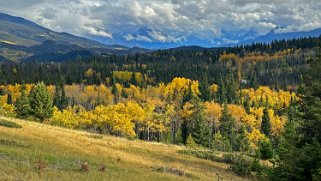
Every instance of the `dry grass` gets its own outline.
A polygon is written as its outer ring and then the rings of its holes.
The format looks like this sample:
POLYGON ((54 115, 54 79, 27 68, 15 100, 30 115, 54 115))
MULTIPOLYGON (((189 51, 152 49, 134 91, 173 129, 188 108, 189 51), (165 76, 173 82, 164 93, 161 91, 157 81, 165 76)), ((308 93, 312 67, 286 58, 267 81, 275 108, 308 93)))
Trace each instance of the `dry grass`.
POLYGON ((16 119, 6 118, 0 117, 0 118, 10 120, 24 126, 20 129, 0 127, 0 140, 2 139, 16 144, 0 144, 0 180, 88 180, 194 180, 217 180, 218 176, 226 180, 247 180, 247 178, 238 177, 234 173, 227 171, 228 165, 224 164, 196 158, 191 156, 180 154, 176 151, 183 149, 183 147, 140 141, 131 141, 126 139, 108 136, 97 136, 85 132, 72 130, 31 122, 23 121, 16 119), (190 177, 181 176, 168 172, 159 172, 155 171, 154 167, 163 167, 172 170, 177 170, 193 175, 190 177), (88 164, 88 171, 85 172, 81 170, 81 165, 84 163, 88 164), (45 163, 45 167, 37 168, 40 162, 45 163))

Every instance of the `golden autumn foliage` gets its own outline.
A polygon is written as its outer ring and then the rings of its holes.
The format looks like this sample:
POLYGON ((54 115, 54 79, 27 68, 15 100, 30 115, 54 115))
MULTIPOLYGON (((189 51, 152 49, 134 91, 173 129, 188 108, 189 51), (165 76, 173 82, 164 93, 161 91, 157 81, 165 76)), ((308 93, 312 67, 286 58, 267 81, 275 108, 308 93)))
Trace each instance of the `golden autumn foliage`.
POLYGON ((236 60, 237 60, 237 55, 233 53, 227 53, 224 51, 222 55, 219 57, 219 61, 236 60))
MULTIPOLYGON (((170 132, 173 120, 178 123, 184 119, 189 120, 193 112, 194 108, 192 103, 183 101, 184 96, 190 92, 195 96, 200 96, 199 84, 198 81, 180 77, 177 77, 167 84, 161 83, 156 86, 141 87, 133 85, 125 86, 120 83, 116 83, 118 95, 113 95, 111 87, 104 84, 96 85, 87 85, 81 84, 65 85, 65 93, 72 105, 63 110, 54 109, 53 116, 51 120, 51 124, 69 128, 80 129, 86 129, 97 132, 130 137, 138 136, 142 132, 148 135, 148 141, 150 134, 160 134, 170 132), (116 96, 120 99, 116 103, 112 100, 116 96), (98 98, 100 101, 98 105, 98 98)), ((247 136, 251 146, 256 149, 259 140, 265 138, 261 131, 261 125, 264 108, 268 108, 268 112, 271 124, 271 129, 273 136, 279 136, 286 122, 286 117, 276 114, 275 110, 287 108, 291 103, 291 99, 297 99, 295 94, 288 91, 276 91, 264 86, 262 86, 257 89, 242 89, 240 93, 241 97, 240 103, 249 102, 249 108, 247 111, 242 104, 228 104, 227 107, 229 112, 235 121, 237 129, 243 127, 247 128, 247 136)), ((213 128, 215 134, 218 130, 220 125, 220 118, 222 114, 222 105, 212 101, 199 103, 204 107, 204 115, 209 127, 213 128)), ((0 113, 4 115, 14 115, 14 106, 7 104, 7 94, 0 96, 0 113)), ((20 97, 21 84, 1 86, 1 88, 12 95, 14 101, 20 97)), ((129 80, 133 77, 131 72, 114 72, 114 76, 123 80, 129 80)), ((212 84, 208 89, 214 94, 218 91, 218 85, 212 84)), ((54 96, 55 86, 49 84, 47 87, 51 95, 54 96)), ((31 89, 33 84, 26 84, 27 94, 31 89)), ((136 78, 143 75, 134 74, 136 78)))
MULTIPOLYGON (((132 77, 132 74, 133 72, 125 71, 114 71, 113 73, 113 77, 117 79, 117 80, 124 81, 130 81, 132 77)), ((143 75, 139 72, 134 72, 135 77, 136 82, 141 82, 143 78, 143 75)))
POLYGON ((192 94, 196 96, 200 94, 198 81, 191 80, 186 78, 176 77, 178 78, 174 78, 164 89, 164 94, 165 98, 167 96, 171 97, 175 96, 178 98, 182 98, 185 93, 187 92, 189 88, 191 88, 192 94))
POLYGON ((209 88, 210 92, 212 93, 216 93, 217 92, 219 88, 217 84, 212 84, 209 88))
POLYGON ((272 90, 268 87, 264 86, 262 86, 257 89, 256 90, 252 88, 248 89, 242 89, 242 96, 243 94, 242 101, 244 102, 246 97, 250 98, 250 102, 255 104, 258 105, 262 104, 263 105, 279 109, 290 106, 291 98, 296 98, 296 97, 295 93, 292 93, 288 91, 282 91, 284 90, 276 91, 272 90))

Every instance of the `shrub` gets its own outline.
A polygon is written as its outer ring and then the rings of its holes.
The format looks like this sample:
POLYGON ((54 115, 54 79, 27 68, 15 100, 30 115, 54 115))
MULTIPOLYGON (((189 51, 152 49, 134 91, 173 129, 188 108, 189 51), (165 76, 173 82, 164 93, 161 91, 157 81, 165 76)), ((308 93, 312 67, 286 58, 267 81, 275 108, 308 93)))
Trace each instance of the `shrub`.
POLYGON ((105 165, 101 165, 101 168, 100 166, 99 171, 104 172, 107 168, 107 166, 105 165))
POLYGON ((80 166, 81 166, 80 170, 86 172, 90 171, 89 164, 86 162, 82 162, 80 166))
POLYGON ((45 169, 47 166, 46 162, 43 160, 39 160, 36 164, 35 168, 40 171, 45 169))
POLYGON ((231 167, 232 171, 239 175, 246 176, 244 175, 249 175, 251 172, 251 164, 247 159, 242 156, 238 156, 237 158, 236 156, 233 164, 231 164, 230 169, 231 167))
POLYGON ((259 143, 259 151, 262 159, 271 159, 273 156, 273 150, 272 145, 270 141, 271 140, 265 139, 263 141, 262 139, 259 143))
POLYGON ((0 126, 2 126, 10 128, 22 128, 22 126, 14 122, 5 120, 0 120, 0 126))
POLYGON ((192 175, 191 173, 188 173, 183 170, 182 170, 175 168, 169 167, 171 168, 166 167, 162 166, 164 167, 152 167, 153 170, 159 172, 163 173, 167 173, 176 174, 174 175, 189 177, 189 178, 193 176, 192 175))
POLYGON ((214 151, 204 150, 183 150, 179 151, 180 153, 188 155, 195 156, 195 157, 204 159, 214 161, 220 162, 224 162, 224 159, 221 157, 217 156, 217 155, 214 151))
POLYGON ((224 154, 223 156, 224 162, 230 164, 235 162, 235 154, 229 153, 228 154, 224 154))

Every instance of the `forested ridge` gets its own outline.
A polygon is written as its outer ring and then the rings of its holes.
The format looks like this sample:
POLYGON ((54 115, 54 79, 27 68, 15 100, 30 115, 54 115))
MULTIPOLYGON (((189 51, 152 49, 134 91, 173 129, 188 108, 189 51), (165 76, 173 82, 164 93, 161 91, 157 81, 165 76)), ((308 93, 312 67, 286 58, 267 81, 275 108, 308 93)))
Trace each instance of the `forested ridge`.
POLYGON ((23 61, 18 63, 2 61, 0 69, 0 114, 17 117, 69 128, 142 140, 184 145, 191 149, 185 153, 203 157, 197 149, 202 148, 229 153, 236 153, 230 161, 232 170, 241 175, 254 175, 259 179, 282 180, 321 180, 320 117, 320 82, 321 78, 320 63, 320 37, 283 41, 275 41, 269 44, 256 44, 227 48, 181 48, 156 51, 144 54, 114 55, 110 54, 72 61, 56 62, 23 61))

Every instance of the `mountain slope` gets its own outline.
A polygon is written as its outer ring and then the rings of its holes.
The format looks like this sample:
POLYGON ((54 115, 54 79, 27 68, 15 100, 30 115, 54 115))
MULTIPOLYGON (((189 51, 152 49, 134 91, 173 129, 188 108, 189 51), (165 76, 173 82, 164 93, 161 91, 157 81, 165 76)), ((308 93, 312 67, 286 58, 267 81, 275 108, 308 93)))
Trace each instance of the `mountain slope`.
POLYGON ((176 151, 183 149, 182 147, 157 143, 138 141, 131 141, 121 138, 106 136, 96 135, 84 132, 72 130, 31 122, 8 118, 1 117, 0 119, 10 120, 22 126, 22 128, 11 128, 0 126, 0 171, 1 179, 8 180, 58 180, 99 180, 205 180, 211 180, 216 179, 218 175, 226 180, 248 180, 245 178, 239 177, 227 170, 228 165, 211 161, 199 159, 194 157, 181 154, 176 151), (173 172, 159 172, 156 168, 174 168, 191 174, 191 177, 179 176, 173 172), (80 170, 82 162, 87 162, 89 171, 85 172, 80 170), (99 171, 104 166, 105 170, 99 171))
POLYGON ((70 54, 80 54, 76 52, 82 52, 87 51, 86 56, 84 57, 98 55, 102 53, 119 53, 119 54, 136 52, 135 50, 124 46, 123 45, 120 51, 119 46, 107 45, 91 40, 66 33, 58 33, 43 27, 23 18, 11 16, 6 14, 0 13, 0 56, 13 61, 30 60, 38 60, 39 56, 43 58, 40 60, 52 60, 58 56, 60 61, 67 60, 71 58, 70 54))
POLYGON ((316 29, 308 31, 293 32, 279 33, 275 33, 275 29, 271 30, 268 34, 260 36, 254 39, 255 40, 246 41, 243 43, 248 43, 259 42, 268 43, 273 41, 274 40, 285 40, 302 38, 307 37, 317 37, 321 35, 321 28, 317 28, 319 29, 316 29))
POLYGON ((108 46, 102 44, 88 39, 76 36, 66 33, 58 33, 38 25, 30 21, 23 18, 11 16, 6 14, 0 13, 0 41, 5 42, 12 42, 10 43, 29 47, 41 44, 46 41, 49 40, 68 43, 77 45, 81 47, 88 48, 107 48, 108 46))

